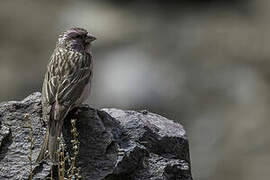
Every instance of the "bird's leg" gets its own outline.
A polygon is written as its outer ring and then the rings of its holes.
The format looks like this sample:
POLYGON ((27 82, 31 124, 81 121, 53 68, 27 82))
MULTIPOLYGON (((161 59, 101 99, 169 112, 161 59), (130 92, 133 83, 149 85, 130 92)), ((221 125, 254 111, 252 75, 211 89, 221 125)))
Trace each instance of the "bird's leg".
POLYGON ((69 113, 69 116, 70 114, 72 118, 79 116, 77 115, 84 111, 87 111, 89 109, 89 105, 87 104, 83 104, 79 106, 72 109, 69 113))
POLYGON ((77 115, 81 112, 86 111, 88 111, 90 107, 89 106, 88 104, 81 104, 79 107, 75 108, 76 110, 75 114, 77 115))
POLYGON ((81 104, 79 107, 79 109, 83 110, 87 110, 91 107, 87 104, 81 104))

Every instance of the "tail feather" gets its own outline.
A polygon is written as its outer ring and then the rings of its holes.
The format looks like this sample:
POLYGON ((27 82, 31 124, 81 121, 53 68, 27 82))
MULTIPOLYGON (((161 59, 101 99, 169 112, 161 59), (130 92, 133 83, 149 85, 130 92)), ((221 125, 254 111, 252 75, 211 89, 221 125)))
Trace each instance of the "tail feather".
POLYGON ((45 153, 48 148, 49 155, 51 160, 53 164, 57 164, 58 162, 58 156, 57 151, 59 148, 59 138, 62 132, 62 128, 64 120, 64 119, 69 111, 70 108, 65 107, 60 105, 56 102, 57 103, 53 104, 50 114, 48 118, 49 119, 48 124, 46 135, 39 155, 36 161, 39 162, 41 162, 45 157, 45 153))
POLYGON ((58 156, 57 151, 59 148, 59 141, 58 137, 60 137, 62 131, 63 121, 64 120, 58 120, 60 121, 55 120, 53 122, 52 120, 50 124, 49 125, 49 132, 48 145, 48 149, 51 161, 54 163, 52 164, 57 164, 58 162, 58 156))
POLYGON ((49 137, 49 131, 47 127, 46 135, 43 142, 40 152, 36 160, 36 163, 40 163, 41 161, 45 159, 45 153, 47 149, 48 145, 49 137))

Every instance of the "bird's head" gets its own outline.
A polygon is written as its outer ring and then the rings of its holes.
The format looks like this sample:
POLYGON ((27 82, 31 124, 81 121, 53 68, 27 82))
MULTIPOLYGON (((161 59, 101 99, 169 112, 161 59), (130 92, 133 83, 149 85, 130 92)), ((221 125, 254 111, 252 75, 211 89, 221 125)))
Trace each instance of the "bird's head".
POLYGON ((85 30, 86 29, 75 27, 66 31, 62 34, 59 36, 58 40, 57 45, 70 50, 74 50, 80 52, 85 52, 90 53, 91 44, 96 38, 85 30))

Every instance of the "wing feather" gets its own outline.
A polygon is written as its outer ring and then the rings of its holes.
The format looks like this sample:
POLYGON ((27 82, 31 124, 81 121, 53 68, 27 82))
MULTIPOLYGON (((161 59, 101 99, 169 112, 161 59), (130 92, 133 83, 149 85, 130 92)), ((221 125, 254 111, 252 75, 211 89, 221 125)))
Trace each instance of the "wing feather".
POLYGON ((49 114, 53 107, 54 103, 58 102, 58 105, 63 106, 59 109, 64 112, 58 112, 64 116, 65 116, 70 109, 77 105, 76 102, 81 96, 85 87, 90 79, 92 69, 91 66, 91 56, 87 54, 83 54, 75 52, 72 52, 62 49, 55 53, 56 55, 52 57, 50 62, 48 66, 48 70, 45 76, 43 87, 43 97, 45 97, 43 100, 43 104, 46 104, 47 110, 45 110, 45 113, 49 114))

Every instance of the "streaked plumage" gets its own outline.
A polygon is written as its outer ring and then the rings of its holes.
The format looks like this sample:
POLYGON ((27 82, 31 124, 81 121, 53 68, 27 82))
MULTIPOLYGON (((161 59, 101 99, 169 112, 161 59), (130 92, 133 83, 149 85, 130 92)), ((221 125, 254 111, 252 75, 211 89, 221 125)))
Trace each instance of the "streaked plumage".
POLYGON ((45 153, 48 147, 50 158, 54 164, 57 163, 57 151, 59 142, 57 138, 60 137, 64 120, 69 111, 78 106, 86 99, 90 93, 93 66, 91 53, 90 50, 91 42, 95 40, 95 38, 82 28, 72 28, 60 35, 54 51, 50 59, 43 84, 42 93, 42 107, 43 119, 48 125, 46 135, 39 155, 37 159, 37 163, 44 159, 45 153))

